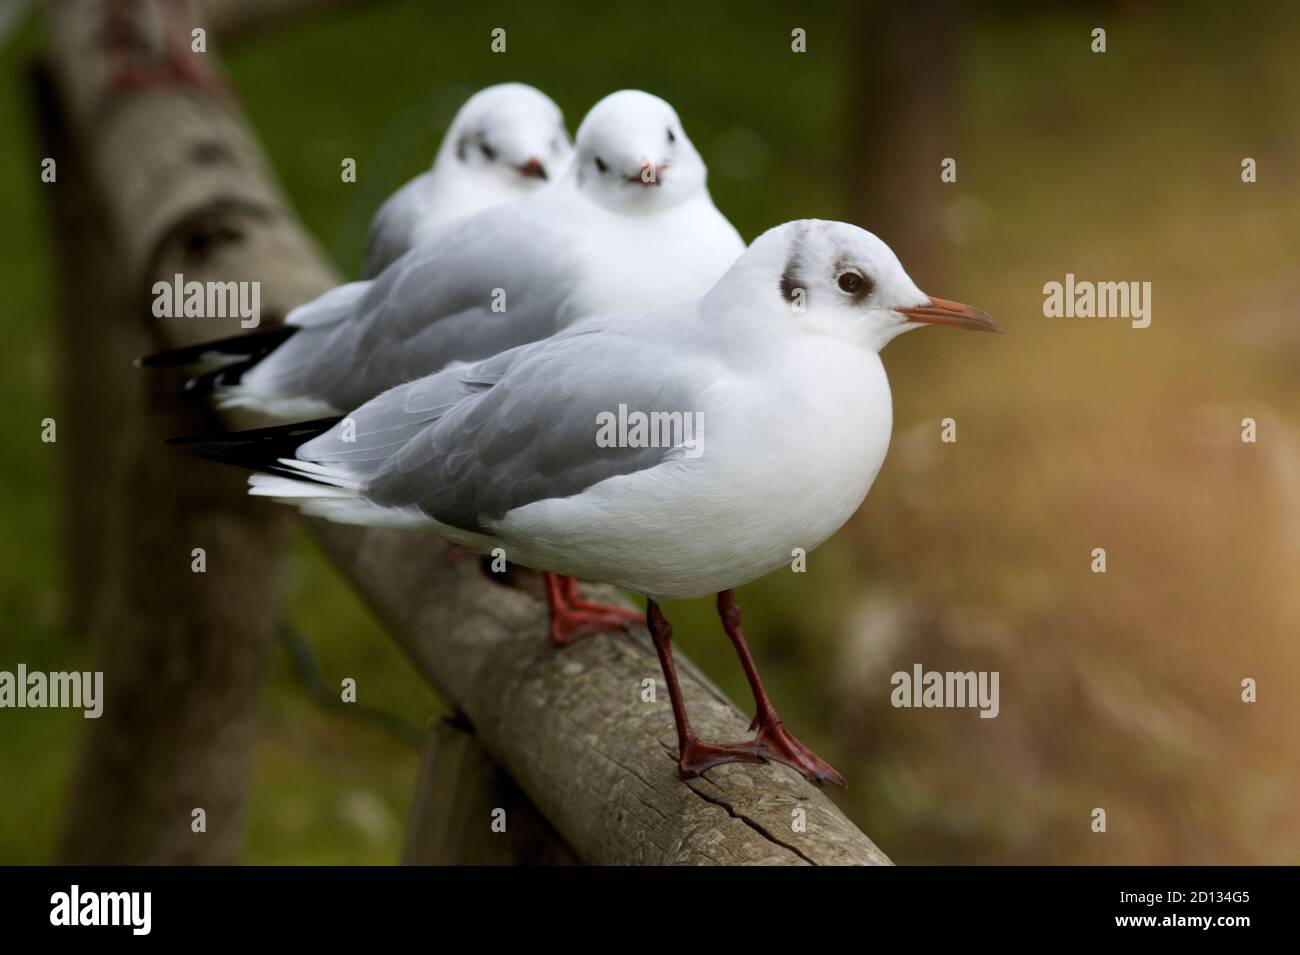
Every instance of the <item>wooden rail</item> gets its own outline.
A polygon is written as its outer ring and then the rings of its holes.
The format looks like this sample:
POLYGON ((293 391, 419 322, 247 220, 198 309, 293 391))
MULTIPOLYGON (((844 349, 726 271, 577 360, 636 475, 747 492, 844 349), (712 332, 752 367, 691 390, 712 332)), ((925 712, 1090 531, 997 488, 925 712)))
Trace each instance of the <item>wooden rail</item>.
MULTIPOLYGON (((554 862, 571 855, 586 863, 888 864, 888 860, 819 789, 779 765, 728 765, 686 782, 676 775, 674 726, 655 654, 645 634, 596 636, 560 652, 545 637, 544 609, 530 573, 521 589, 488 581, 474 561, 449 562, 445 542, 418 532, 361 529, 311 521, 315 536, 376 611, 422 675, 473 727, 473 740, 515 783, 566 847, 536 854, 554 862), (642 685, 647 678, 657 682, 656 702, 642 702, 642 685)), ((160 16, 164 2, 127 2, 137 13, 130 38, 107 28, 100 0, 56 0, 46 11, 57 100, 90 194, 102 208, 111 238, 112 269, 126 285, 131 341, 152 333, 160 346, 184 344, 239 331, 232 320, 152 319, 146 304, 151 285, 179 273, 189 280, 260 281, 263 321, 271 321, 339 281, 293 216, 236 105, 222 87, 211 40, 205 54, 188 53, 193 14, 160 16), (122 62, 163 63, 178 50, 185 59, 182 78, 123 85, 122 62)), ((680 654, 684 694, 697 729, 704 738, 744 739, 749 720, 680 654)), ((416 801, 415 823, 432 831, 449 827, 437 804, 437 757, 427 756, 416 801)), ((436 731, 430 753, 480 779, 483 760, 446 728, 436 731)), ((455 857, 411 837, 405 855, 410 861, 449 861, 455 857)), ((266 503, 226 498, 221 503, 255 522, 264 520, 266 503)), ((149 403, 156 411, 175 399, 166 380, 149 387, 149 403)), ((177 452, 146 442, 138 446, 136 467, 177 452)), ((476 823, 471 812, 463 822, 490 831, 490 807, 484 806, 476 823)), ((260 602, 274 597, 256 586, 247 593, 260 602)), ((148 695, 149 686, 137 682, 131 692, 148 695)), ((180 466, 197 471, 206 466, 185 460, 180 466)), ((475 783, 478 792, 501 791, 475 783)))

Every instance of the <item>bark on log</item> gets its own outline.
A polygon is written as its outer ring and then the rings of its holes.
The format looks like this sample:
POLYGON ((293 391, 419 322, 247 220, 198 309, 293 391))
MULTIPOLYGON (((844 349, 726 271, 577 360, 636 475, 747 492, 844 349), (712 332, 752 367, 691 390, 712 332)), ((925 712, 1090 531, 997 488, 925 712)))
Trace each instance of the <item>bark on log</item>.
MULTIPOLYGON (((545 640, 544 609, 534 595, 489 581, 474 561, 448 562, 446 543, 429 534, 352 528, 313 522, 314 533, 384 619, 390 631, 432 685, 467 716, 485 750, 499 762, 582 860, 589 863, 888 864, 887 858, 815 787, 781 766, 723 766, 687 783, 676 777, 673 724, 655 653, 647 636, 603 635, 558 652, 545 640), (656 702, 641 702, 646 679, 657 684, 656 702)), ((102 38, 93 28, 95 3, 63 0, 50 11, 57 73, 112 214, 128 275, 142 287, 182 270, 188 279, 259 280, 264 309, 279 314, 336 283, 316 247, 294 222, 233 102, 195 87, 170 87, 129 94, 109 89, 102 38)), ((680 655, 684 694, 696 727, 706 739, 746 738, 748 720, 680 655)), ((225 333, 216 321, 157 322, 160 338, 179 345, 225 333)))
POLYGON ((49 188, 60 254, 63 397, 58 428, 67 476, 71 625, 89 630, 105 685, 103 717, 87 723, 60 848, 60 861, 73 864, 228 864, 236 860, 265 652, 277 621, 277 557, 284 519, 249 507, 240 480, 202 474, 158 454, 158 435, 177 430, 220 426, 211 410, 174 401, 175 376, 151 382, 132 370, 128 356, 151 342, 140 316, 144 302, 137 289, 121 282, 107 223, 85 175, 87 169, 65 134, 47 76, 39 71, 33 79, 45 155, 55 158, 59 177, 49 188), (192 572, 194 547, 205 549, 206 573, 192 572), (192 830, 194 809, 204 810, 206 832, 192 830))

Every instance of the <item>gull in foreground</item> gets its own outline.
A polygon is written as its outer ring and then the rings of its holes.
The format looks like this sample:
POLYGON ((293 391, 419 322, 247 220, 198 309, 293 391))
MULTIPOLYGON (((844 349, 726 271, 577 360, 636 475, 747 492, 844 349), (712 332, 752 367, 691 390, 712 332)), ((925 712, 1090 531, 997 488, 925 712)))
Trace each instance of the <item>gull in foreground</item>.
POLYGON ((286 419, 342 413, 394 386, 443 369, 452 362, 475 361, 551 335, 579 318, 653 308, 703 295, 745 249, 737 232, 713 204, 706 186, 706 169, 671 107, 661 99, 635 90, 607 96, 591 110, 579 128, 576 157, 564 179, 533 194, 450 224, 402 257, 373 281, 345 284, 290 312, 283 326, 149 356, 144 365, 183 364, 217 357, 227 363, 191 381, 191 391, 214 390, 219 406, 250 408, 286 419))
POLYGON ((764 234, 704 297, 630 317, 586 319, 555 337, 401 385, 362 405, 345 418, 190 441, 199 455, 253 468, 251 493, 273 497, 334 520, 364 524, 432 527, 461 545, 483 550, 504 547, 508 561, 639 591, 648 597, 646 621, 661 662, 677 726, 680 772, 688 776, 733 761, 780 761, 816 782, 844 780, 784 727, 766 694, 742 634, 734 588, 787 565, 797 547, 809 552, 833 534, 859 507, 882 464, 892 428, 891 395, 878 352, 891 338, 926 323, 998 332, 994 319, 970 306, 926 296, 911 281, 890 249, 872 234, 842 223, 807 220, 782 225, 764 234), (659 603, 716 594, 722 625, 739 655, 756 702, 755 740, 739 743, 709 743, 695 737, 682 700, 671 651, 671 631, 659 603), (610 426, 611 415, 631 424, 639 415, 693 423, 676 434, 610 426))
POLYGON ((404 185, 381 206, 366 237, 363 278, 373 278, 417 244, 432 236, 443 225, 515 198, 521 197, 566 170, 573 151, 560 109, 550 98, 529 84, 507 83, 485 88, 468 99, 453 120, 430 169, 404 185))

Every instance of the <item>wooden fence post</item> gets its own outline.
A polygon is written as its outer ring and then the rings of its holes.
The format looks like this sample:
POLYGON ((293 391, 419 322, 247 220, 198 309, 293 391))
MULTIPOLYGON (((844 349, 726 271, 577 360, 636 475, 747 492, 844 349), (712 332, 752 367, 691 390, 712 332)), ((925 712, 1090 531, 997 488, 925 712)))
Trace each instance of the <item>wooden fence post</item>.
POLYGON ((502 769, 491 758, 476 741, 471 727, 462 720, 440 720, 431 725, 423 751, 402 862, 408 865, 507 865, 576 864, 577 858, 502 769))

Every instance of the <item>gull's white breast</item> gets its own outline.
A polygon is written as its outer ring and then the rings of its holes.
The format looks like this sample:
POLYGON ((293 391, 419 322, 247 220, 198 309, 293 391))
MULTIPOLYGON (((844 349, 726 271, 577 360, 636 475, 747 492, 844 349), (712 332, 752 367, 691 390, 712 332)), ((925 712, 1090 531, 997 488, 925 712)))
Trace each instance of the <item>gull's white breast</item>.
POLYGON ((842 526, 861 504, 881 466, 889 443, 893 415, 888 383, 877 353, 825 337, 801 336, 772 356, 772 374, 728 377, 702 389, 699 410, 705 414, 704 446, 702 455, 690 459, 678 450, 659 466, 601 482, 572 497, 539 501, 511 511, 491 527, 492 536, 506 548, 508 559, 589 580, 599 580, 661 599, 687 599, 742 585, 792 562, 796 547, 810 552, 842 526))

